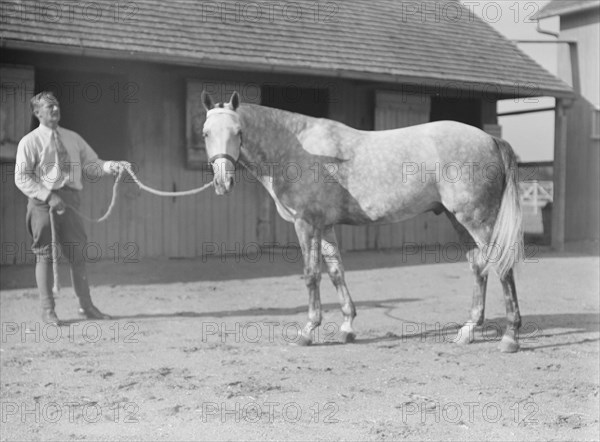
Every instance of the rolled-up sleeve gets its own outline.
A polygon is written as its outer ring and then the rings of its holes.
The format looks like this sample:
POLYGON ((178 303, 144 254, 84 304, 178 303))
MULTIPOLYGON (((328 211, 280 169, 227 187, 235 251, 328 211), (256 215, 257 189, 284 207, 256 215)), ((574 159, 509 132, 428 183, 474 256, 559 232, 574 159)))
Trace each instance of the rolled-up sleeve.
POLYGON ((47 201, 51 191, 42 184, 40 178, 36 173, 36 167, 39 161, 36 154, 35 147, 29 138, 25 137, 18 144, 15 168, 15 184, 28 198, 36 198, 43 201, 47 201))

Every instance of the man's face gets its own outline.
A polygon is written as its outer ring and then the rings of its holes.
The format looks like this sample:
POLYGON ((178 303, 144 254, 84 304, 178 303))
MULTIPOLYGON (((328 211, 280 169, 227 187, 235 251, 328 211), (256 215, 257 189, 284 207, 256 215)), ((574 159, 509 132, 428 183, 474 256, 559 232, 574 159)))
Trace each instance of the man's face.
POLYGON ((54 99, 47 98, 43 98, 35 112, 35 116, 39 119, 40 123, 46 126, 51 128, 55 128, 60 120, 60 110, 58 101, 54 99))

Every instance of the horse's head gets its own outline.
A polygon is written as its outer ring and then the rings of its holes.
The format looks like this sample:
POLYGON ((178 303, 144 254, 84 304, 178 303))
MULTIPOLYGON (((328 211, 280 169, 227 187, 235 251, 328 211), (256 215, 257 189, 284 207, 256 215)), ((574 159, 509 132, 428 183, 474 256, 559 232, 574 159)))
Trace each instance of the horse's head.
POLYGON ((236 110, 239 105, 239 97, 237 92, 233 92, 229 103, 219 103, 216 107, 208 93, 203 92, 201 100, 207 112, 206 119, 203 130, 207 153, 214 172, 214 181, 216 194, 222 195, 230 192, 234 184, 234 177, 236 165, 239 159, 242 142, 242 134, 239 116, 236 110))

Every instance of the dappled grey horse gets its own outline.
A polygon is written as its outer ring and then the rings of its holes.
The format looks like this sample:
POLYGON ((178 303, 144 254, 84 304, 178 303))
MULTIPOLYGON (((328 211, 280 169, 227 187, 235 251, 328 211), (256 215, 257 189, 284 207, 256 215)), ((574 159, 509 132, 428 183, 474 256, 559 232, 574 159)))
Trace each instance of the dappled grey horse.
POLYGON ((395 130, 359 131, 337 122, 256 105, 240 104, 238 94, 234 92, 229 102, 214 104, 210 96, 203 92, 202 101, 207 113, 203 131, 217 195, 232 191, 236 164, 244 165, 261 182, 275 202, 279 214, 294 225, 303 254, 305 282, 309 293, 308 322, 301 332, 299 343, 305 345, 312 343, 312 332, 322 321, 320 294, 321 264, 325 260, 329 275, 339 295, 344 319, 341 329, 343 342, 354 341, 355 333, 352 324, 356 311, 345 281, 343 268, 334 230, 336 224, 390 223, 409 219, 427 211, 444 212, 450 219, 467 251, 475 279, 471 316, 459 331, 456 342, 469 344, 474 338, 474 326, 483 324, 485 296, 489 270, 498 273, 504 293, 508 325, 500 344, 501 351, 514 352, 519 348, 517 335, 521 322, 512 267, 520 260, 523 246, 522 219, 516 180, 516 158, 509 144, 474 127, 451 121, 434 122, 395 130), (442 180, 438 174, 415 172, 418 168, 448 172, 442 180))

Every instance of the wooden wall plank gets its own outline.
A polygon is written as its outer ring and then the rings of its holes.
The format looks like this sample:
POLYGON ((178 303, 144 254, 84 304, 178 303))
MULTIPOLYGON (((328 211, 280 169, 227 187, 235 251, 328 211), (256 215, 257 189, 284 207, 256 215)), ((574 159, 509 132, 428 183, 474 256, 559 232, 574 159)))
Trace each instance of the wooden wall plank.
MULTIPOLYGON (((127 252, 124 248, 130 241, 139 246, 139 257, 152 256, 199 256, 209 241, 233 250, 237 241, 241 247, 257 239, 257 224, 260 204, 265 192, 259 184, 240 182, 229 197, 217 197, 212 189, 194 197, 173 199, 160 197, 141 192, 131 183, 122 186, 119 203, 114 218, 104 225, 87 225, 91 240, 101 243, 103 254, 108 254, 114 242, 118 242, 121 255, 127 252)), ((185 157, 186 137, 186 78, 208 78, 206 71, 195 68, 167 68, 156 65, 123 62, 122 72, 137 88, 136 101, 127 105, 127 140, 131 150, 123 153, 123 158, 133 162, 142 181, 155 188, 170 190, 175 182, 179 190, 200 186, 208 180, 206 173, 186 169, 185 157)), ((360 129, 374 129, 373 87, 345 80, 336 80, 330 107, 330 117, 360 129)), ((416 220, 411 223, 380 226, 341 226, 337 228, 341 248, 348 250, 361 250, 373 245, 376 234, 378 247, 398 246, 416 237, 410 233, 411 225, 416 229, 416 220)), ((87 185, 83 208, 92 216, 98 217, 106 208, 112 192, 112 180, 106 179, 101 182, 87 185)), ((284 245, 297 242, 293 226, 281 220, 272 207, 270 214, 276 232, 268 239, 277 241, 284 245)), ((24 202, 16 200, 8 204, 22 211, 20 215, 13 211, 14 234, 27 238, 24 228, 24 202)), ((393 122, 403 119, 402 125, 410 121, 405 113, 397 111, 386 113, 386 125, 399 126, 393 122)), ((240 73, 227 73, 223 77, 224 91, 236 78, 240 79, 240 73)), ((270 79, 256 74, 249 74, 248 81, 266 81, 270 79)), ((82 67, 71 58, 73 75, 82 67)), ((3 215, 2 238, 10 229, 5 227, 7 215, 3 215)), ((3 206, 7 198, 4 185, 1 193, 3 206)), ((99 63, 89 69, 103 69, 99 63)))
POLYGON ((34 258, 30 250, 31 240, 26 228, 25 221, 27 198, 16 186, 14 181, 16 148, 21 138, 30 131, 31 113, 29 106, 29 100, 33 94, 34 86, 34 70, 32 66, 19 66, 3 64, 0 68, 0 86, 2 97, 0 105, 3 118, 1 122, 0 135, 2 158, 0 165, 0 200, 1 208, 0 241, 2 248, 0 259, 0 264, 20 264, 28 262, 33 262, 34 258))
MULTIPOLYGON (((1 242, 2 248, 2 264, 16 264, 21 263, 24 258, 21 254, 23 249, 23 244, 19 244, 16 239, 19 225, 16 218, 16 214, 13 208, 16 207, 17 192, 21 193, 13 182, 9 180, 12 174, 6 174, 9 176, 2 176, 3 182, 1 194, 2 194, 1 204, 2 216, 3 221, 1 242), (8 180, 5 184, 4 180, 8 180)), ((25 215, 23 212, 23 225, 25 221, 25 215)), ((3 175, 5 169, 3 166, 3 175)))

